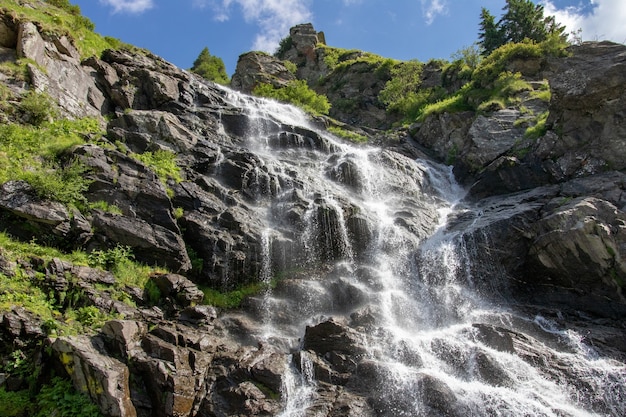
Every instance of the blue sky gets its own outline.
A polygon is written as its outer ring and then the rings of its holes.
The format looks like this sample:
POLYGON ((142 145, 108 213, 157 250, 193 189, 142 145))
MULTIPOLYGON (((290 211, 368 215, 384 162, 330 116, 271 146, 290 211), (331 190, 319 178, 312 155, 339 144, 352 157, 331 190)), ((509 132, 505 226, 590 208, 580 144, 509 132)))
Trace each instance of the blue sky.
MULTIPOLYGON (((311 22, 318 31, 324 31, 328 45, 343 48, 358 49, 401 60, 417 59, 425 62, 432 58, 448 59, 458 50, 477 41, 480 7, 486 7, 496 16, 500 15, 505 0, 201 0, 71 0, 95 23, 97 32, 147 49, 182 68, 189 68, 202 49, 207 46, 211 53, 223 59, 229 75, 233 74, 239 54, 254 50, 274 51, 280 39, 288 36, 290 27, 298 23, 311 22)), ((552 14, 571 31, 581 29, 584 40, 611 40, 622 43, 626 42, 626 0, 551 0, 542 2, 548 15, 552 14)))

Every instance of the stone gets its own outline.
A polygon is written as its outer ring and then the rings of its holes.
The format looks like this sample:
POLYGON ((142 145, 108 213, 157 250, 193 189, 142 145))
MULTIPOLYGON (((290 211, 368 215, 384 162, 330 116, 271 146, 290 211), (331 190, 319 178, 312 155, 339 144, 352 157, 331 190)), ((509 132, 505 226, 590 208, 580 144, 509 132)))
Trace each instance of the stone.
POLYGON ((51 346, 54 355, 70 377, 76 389, 90 396, 93 401, 100 407, 101 412, 105 415, 113 417, 135 417, 137 413, 132 403, 129 382, 129 370, 123 363, 103 353, 96 347, 101 341, 84 336, 64 337, 56 339, 51 346))
POLYGON ((150 277, 153 283, 154 282, 159 289, 162 297, 171 297, 175 299, 177 303, 183 307, 187 307, 202 302, 204 294, 194 283, 182 275, 172 274, 157 274, 150 277))
POLYGON ((231 80, 231 88, 250 94, 259 84, 269 84, 276 88, 280 88, 285 86, 290 82, 296 80, 295 75, 289 71, 282 61, 272 56, 262 52, 249 52, 240 56, 238 60, 235 72, 231 80))
POLYGON ((34 190, 29 184, 24 181, 9 181, 1 185, 0 190, 0 209, 8 210, 20 217, 33 222, 56 226, 61 223, 69 220, 69 213, 63 204, 57 202, 42 200, 37 197, 34 190))
POLYGON ((108 240, 117 244, 131 247, 134 255, 137 260, 153 265, 163 265, 174 271, 188 271, 191 267, 191 262, 188 257, 182 237, 178 234, 158 225, 153 225, 141 219, 101 212, 96 212, 93 216, 93 225, 98 231, 97 235, 103 236, 108 240))

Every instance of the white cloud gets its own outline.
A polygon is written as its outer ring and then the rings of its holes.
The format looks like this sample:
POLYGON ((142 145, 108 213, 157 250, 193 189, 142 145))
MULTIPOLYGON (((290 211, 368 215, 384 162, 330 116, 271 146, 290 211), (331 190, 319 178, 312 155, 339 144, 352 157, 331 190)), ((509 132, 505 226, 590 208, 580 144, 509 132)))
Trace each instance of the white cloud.
POLYGON ((435 19, 438 15, 444 15, 448 13, 448 9, 447 0, 421 0, 424 18, 425 18, 427 25, 432 24, 435 19))
POLYGON ((259 27, 259 31, 252 45, 252 49, 270 52, 274 52, 278 46, 281 39, 288 35, 289 29, 297 24, 311 22, 312 14, 309 7, 312 0, 193 0, 194 7, 201 7, 211 6, 215 13, 214 18, 219 21, 225 21, 229 19, 232 8, 236 6, 240 8, 244 18, 247 22, 255 24, 259 27))
POLYGON ((552 1, 547 0, 543 2, 546 15, 554 15, 557 22, 566 25, 566 32, 574 32, 580 29, 583 40, 610 40, 621 43, 626 43, 626 2, 623 0, 588 0, 586 5, 572 6, 560 9, 556 7, 552 1))
POLYGON ((123 12, 136 13, 141 13, 155 6, 153 0, 100 0, 100 3, 102 3, 113 8, 113 13, 123 12))

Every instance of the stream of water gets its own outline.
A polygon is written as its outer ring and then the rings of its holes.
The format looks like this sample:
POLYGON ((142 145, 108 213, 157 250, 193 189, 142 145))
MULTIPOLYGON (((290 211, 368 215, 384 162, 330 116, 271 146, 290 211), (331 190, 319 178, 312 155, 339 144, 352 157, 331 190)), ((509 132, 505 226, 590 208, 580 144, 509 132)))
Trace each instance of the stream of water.
MULTIPOLYGON (((583 335, 541 315, 516 312, 504 304, 486 300, 475 287, 470 267, 473 252, 480 249, 468 247, 460 234, 446 230, 448 216, 473 210, 463 203, 464 191, 454 180, 449 168, 426 160, 412 160, 380 148, 348 144, 311 125, 307 116, 293 107, 224 90, 230 102, 250 116, 246 145, 262 160, 258 174, 268 184, 258 198, 259 212, 268 226, 263 238, 261 281, 268 284, 257 309, 263 327, 258 339, 280 345, 287 351, 298 352, 305 329, 330 317, 341 318, 362 333, 367 349, 366 360, 377 365, 380 396, 373 402, 380 415, 397 416, 444 415, 450 405, 440 401, 452 402, 460 416, 626 416, 626 367, 619 361, 602 357, 584 341, 583 335), (269 284, 282 267, 287 277, 273 289, 269 284), (291 253, 289 260, 277 263, 278 253, 291 253), (425 398, 425 392, 436 392, 441 398, 425 398)), ((302 352, 283 379, 284 417, 309 416, 316 399, 317 382, 308 352, 302 352)))

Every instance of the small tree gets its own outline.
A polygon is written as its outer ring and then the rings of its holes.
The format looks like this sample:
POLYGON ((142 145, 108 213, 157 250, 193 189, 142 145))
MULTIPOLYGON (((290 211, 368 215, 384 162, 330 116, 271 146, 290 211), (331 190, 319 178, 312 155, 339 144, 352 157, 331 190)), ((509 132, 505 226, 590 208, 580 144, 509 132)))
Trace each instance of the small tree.
POLYGON ((225 66, 221 58, 213 56, 209 53, 209 49, 205 47, 194 62, 190 71, 195 73, 211 81, 221 84, 228 84, 230 80, 226 72, 225 66))
POLYGON ((553 16, 544 17, 544 7, 539 4, 535 4, 530 0, 507 0, 503 10, 505 12, 500 20, 496 23, 493 15, 483 7, 481 14, 479 37, 479 43, 483 49, 483 53, 487 55, 499 47, 507 43, 518 43, 528 39, 537 43, 542 42, 553 36, 565 39, 565 27, 556 23, 553 16))
POLYGON ((495 18, 484 6, 481 11, 481 16, 479 38, 479 44, 482 48, 485 55, 487 55, 505 43, 503 34, 499 25, 495 22, 495 18))

